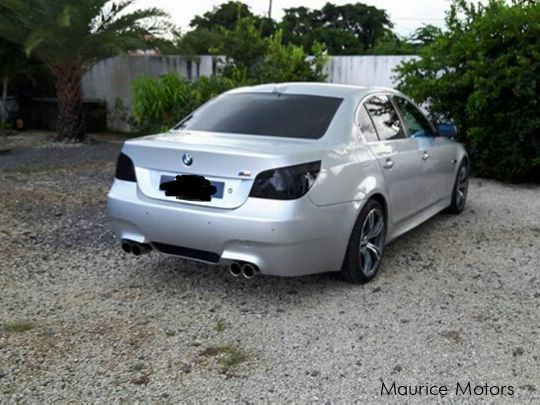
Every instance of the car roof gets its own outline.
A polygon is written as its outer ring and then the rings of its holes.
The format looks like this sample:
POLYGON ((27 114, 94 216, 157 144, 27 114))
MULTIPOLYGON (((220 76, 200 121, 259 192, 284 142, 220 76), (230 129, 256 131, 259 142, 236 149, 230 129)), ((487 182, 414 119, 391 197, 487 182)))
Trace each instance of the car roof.
POLYGON ((238 88, 227 92, 226 94, 257 93, 273 93, 292 94, 313 95, 346 98, 352 96, 358 97, 371 92, 380 91, 398 93, 394 90, 389 88, 340 84, 316 82, 290 82, 288 83, 274 83, 238 88))

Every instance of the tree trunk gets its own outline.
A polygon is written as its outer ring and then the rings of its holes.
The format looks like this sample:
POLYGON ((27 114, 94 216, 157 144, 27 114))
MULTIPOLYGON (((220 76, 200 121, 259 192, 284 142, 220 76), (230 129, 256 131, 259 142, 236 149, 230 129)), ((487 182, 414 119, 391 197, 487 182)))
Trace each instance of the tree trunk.
POLYGON ((56 87, 58 102, 58 118, 57 122, 58 140, 69 140, 77 142, 81 142, 85 140, 85 128, 83 106, 82 100, 83 98, 81 81, 82 77, 80 68, 72 66, 67 67, 63 66, 53 70, 56 78, 56 87))

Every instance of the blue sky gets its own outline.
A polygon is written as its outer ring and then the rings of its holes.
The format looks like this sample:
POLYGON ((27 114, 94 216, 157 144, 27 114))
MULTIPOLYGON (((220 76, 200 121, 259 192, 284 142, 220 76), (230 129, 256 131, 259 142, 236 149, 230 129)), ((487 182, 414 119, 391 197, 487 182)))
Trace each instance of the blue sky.
MULTIPOLYGON (((444 22, 445 12, 449 9, 450 0, 363 0, 362 2, 386 10, 395 25, 395 30, 401 35, 409 35, 417 28, 424 24, 430 24, 442 26, 444 22)), ((138 7, 156 6, 163 9, 170 13, 175 23, 185 30, 189 29, 189 21, 196 15, 201 14, 226 1, 224 0, 140 0, 136 3, 138 7)), ((303 6, 311 8, 320 8, 329 0, 273 0, 273 17, 278 20, 283 14, 283 8, 303 6)), ((267 15, 269 0, 244 0, 243 2, 249 5, 254 13, 267 15)), ((337 4, 353 3, 357 0, 333 0, 332 3, 337 4)))

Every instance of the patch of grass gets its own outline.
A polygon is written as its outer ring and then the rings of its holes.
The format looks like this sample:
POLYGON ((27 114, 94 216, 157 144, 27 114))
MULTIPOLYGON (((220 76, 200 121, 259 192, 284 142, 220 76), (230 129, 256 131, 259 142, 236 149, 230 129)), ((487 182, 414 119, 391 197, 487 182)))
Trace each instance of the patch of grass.
POLYGON ((20 321, 22 322, 15 322, 2 325, 2 329, 6 331, 6 332, 15 333, 21 333, 26 332, 34 328, 34 326, 32 323, 28 322, 20 321))
POLYGON ((230 369, 235 367, 244 362, 248 359, 248 357, 246 353, 238 349, 235 349, 235 350, 228 353, 228 355, 223 358, 220 362, 226 371, 230 369))
POLYGON ((142 363, 138 363, 130 367, 130 370, 135 372, 142 371, 145 367, 146 366, 142 363))
POLYGON ((215 330, 218 332, 223 332, 230 328, 230 325, 223 321, 218 321, 215 326, 215 330))
POLYGON ((235 368, 242 363, 248 360, 248 354, 244 351, 234 346, 230 345, 222 345, 220 346, 210 346, 200 353, 201 356, 212 357, 216 358, 218 362, 221 367, 221 372, 224 374, 228 374, 231 370, 235 368))

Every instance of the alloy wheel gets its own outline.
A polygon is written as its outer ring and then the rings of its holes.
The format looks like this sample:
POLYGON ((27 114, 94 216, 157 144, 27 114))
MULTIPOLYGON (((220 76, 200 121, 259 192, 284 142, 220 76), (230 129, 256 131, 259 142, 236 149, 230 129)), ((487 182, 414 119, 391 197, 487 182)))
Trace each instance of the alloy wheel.
POLYGON ((461 210, 465 204, 468 190, 468 170, 466 165, 461 165, 458 175, 456 193, 456 206, 461 210))
POLYGON ((360 266, 363 274, 368 277, 375 273, 381 260, 382 253, 384 242, 384 236, 385 222, 383 213, 377 208, 373 208, 366 217, 362 226, 360 238, 360 253, 359 257, 360 261, 360 266))

